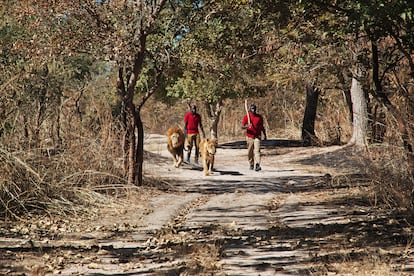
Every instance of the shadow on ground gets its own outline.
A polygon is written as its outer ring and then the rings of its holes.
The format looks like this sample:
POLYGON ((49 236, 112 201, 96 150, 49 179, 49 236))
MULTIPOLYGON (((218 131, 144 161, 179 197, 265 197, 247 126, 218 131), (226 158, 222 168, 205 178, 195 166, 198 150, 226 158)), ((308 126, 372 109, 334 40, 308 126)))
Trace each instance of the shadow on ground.
MULTIPOLYGON (((295 140, 275 139, 269 139, 261 142, 262 147, 268 148, 277 147, 303 147, 304 145, 302 140, 295 140)), ((235 141, 233 142, 223 143, 218 146, 218 148, 239 149, 246 148, 247 146, 246 141, 235 141)))

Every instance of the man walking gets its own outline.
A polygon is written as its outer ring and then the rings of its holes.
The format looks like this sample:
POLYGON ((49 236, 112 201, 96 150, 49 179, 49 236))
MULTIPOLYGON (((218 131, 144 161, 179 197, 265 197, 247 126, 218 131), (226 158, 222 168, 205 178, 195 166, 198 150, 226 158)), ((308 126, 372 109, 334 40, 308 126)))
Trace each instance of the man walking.
POLYGON ((191 108, 191 111, 187 112, 184 117, 184 133, 187 140, 188 148, 187 157, 184 163, 190 163, 191 150, 194 144, 195 148, 195 164, 198 164, 199 152, 199 146, 201 139, 199 132, 200 127, 204 138, 205 134, 202 123, 201 115, 197 113, 197 108, 194 104, 191 108))
POLYGON ((246 139, 248 150, 248 161, 250 165, 250 170, 260 171, 261 169, 260 163, 261 159, 261 154, 260 150, 261 142, 261 135, 263 132, 264 140, 267 140, 267 137, 263 122, 263 118, 260 114, 256 113, 256 104, 251 104, 248 114, 245 115, 242 121, 242 129, 246 129, 246 139))

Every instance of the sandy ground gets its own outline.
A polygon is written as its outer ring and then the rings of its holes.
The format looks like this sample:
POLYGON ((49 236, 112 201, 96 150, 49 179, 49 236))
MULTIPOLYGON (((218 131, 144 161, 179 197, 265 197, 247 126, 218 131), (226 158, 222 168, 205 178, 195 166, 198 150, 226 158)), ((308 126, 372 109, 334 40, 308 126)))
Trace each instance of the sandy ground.
POLYGON ((351 157, 352 150, 344 146, 318 147, 301 147, 298 141, 269 140, 264 142, 262 148, 262 170, 258 172, 250 170, 247 161, 245 143, 241 141, 220 144, 216 156, 214 175, 204 176, 201 167, 190 163, 176 169, 165 145, 165 136, 147 135, 144 147, 152 156, 144 164, 145 176, 159 180, 163 189, 142 201, 132 201, 118 210, 105 212, 96 220, 83 222, 89 224, 88 230, 35 240, 31 239, 4 237, 0 239, 0 245, 3 256, 0 263, 0 272, 13 275, 28 275, 30 270, 42 275, 283 275, 409 275, 413 270, 411 249, 407 242, 411 236, 411 229, 396 218, 392 220, 386 212, 370 204, 368 182, 361 172, 361 165, 351 157))

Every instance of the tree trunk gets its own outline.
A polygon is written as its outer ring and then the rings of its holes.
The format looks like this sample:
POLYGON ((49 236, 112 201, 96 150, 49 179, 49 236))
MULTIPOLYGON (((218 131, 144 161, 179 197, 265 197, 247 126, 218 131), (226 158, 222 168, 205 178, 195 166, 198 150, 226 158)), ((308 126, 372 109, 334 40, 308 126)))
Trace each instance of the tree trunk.
POLYGON ((135 131, 137 127, 136 113, 133 101, 134 90, 136 79, 131 76, 134 74, 127 74, 128 76, 124 79, 124 67, 119 67, 118 71, 117 92, 120 98, 122 107, 121 113, 122 121, 122 125, 124 130, 123 143, 123 150, 124 154, 123 159, 123 164, 124 174, 129 184, 136 185, 143 184, 137 181, 141 178, 137 176, 137 166, 136 162, 137 158, 137 139, 135 131), (128 82, 128 86, 124 85, 128 82))
POLYGON ((351 92, 351 97, 353 109, 353 133, 349 143, 354 145, 361 146, 365 146, 367 139, 367 133, 368 117, 366 97, 360 80, 362 74, 362 70, 359 68, 357 68, 352 79, 351 92))
POLYGON ((130 142, 131 141, 130 137, 131 127, 129 126, 128 117, 127 103, 126 98, 126 90, 124 80, 123 71, 124 67, 118 67, 118 78, 116 86, 117 94, 119 96, 121 104, 121 124, 124 132, 123 137, 122 143, 123 155, 123 171, 124 175, 128 180, 129 164, 130 142))
POLYGON ((218 139, 218 125, 220 117, 221 112, 223 107, 223 102, 220 98, 214 106, 207 102, 205 102, 205 104, 209 118, 210 122, 210 128, 209 130, 210 134, 210 138, 214 139, 218 139))
MULTIPOLYGON (((136 158, 136 145, 135 124, 134 120, 133 119, 128 122, 128 137, 127 135, 128 142, 127 142, 129 146, 128 151, 127 157, 128 163, 128 168, 127 179, 129 184, 131 184, 135 185, 136 183, 136 162, 135 164, 136 158)), ((129 114, 129 118, 133 116, 133 114, 129 114)))
MULTIPOLYGON (((133 41, 125 41, 120 47, 126 47, 118 54, 112 55, 118 66, 118 77, 116 85, 116 91, 122 106, 122 125, 124 133, 123 142, 123 163, 124 175, 127 179, 129 184, 142 185, 143 139, 143 128, 140 113, 142 107, 146 101, 156 90, 161 80, 162 67, 170 63, 169 49, 171 49, 171 45, 166 45, 164 50, 158 49, 158 54, 151 55, 146 46, 146 42, 149 35, 158 33, 158 27, 162 19, 161 12, 164 8, 168 0, 161 0, 157 1, 137 1, 136 5, 130 11, 137 15, 136 20, 133 18, 134 23, 131 26, 129 34, 122 35, 122 37, 133 37, 133 41), (139 91, 143 94, 137 95, 137 84, 139 77, 142 73, 146 56, 148 56, 148 62, 152 62, 148 67, 150 71, 155 70, 155 76, 154 86, 148 91, 139 91), (142 96, 137 105, 133 101, 140 96, 142 96)), ((100 15, 88 10, 97 19, 100 24, 100 15)))
POLYGON ((214 139, 217 139, 218 137, 218 126, 219 118, 217 117, 213 117, 212 119, 211 117, 210 123, 211 121, 210 137, 214 139))
POLYGON ((303 121, 302 132, 302 138, 303 144, 307 146, 311 145, 315 145, 319 144, 318 139, 315 134, 315 126, 314 128, 315 123, 319 94, 319 90, 315 87, 309 83, 307 83, 306 88, 306 103, 303 121))
POLYGON ((144 142, 144 132, 143 125, 140 114, 140 110, 139 109, 135 111, 135 124, 137 131, 137 140, 135 152, 135 172, 136 176, 135 183, 137 185, 143 185, 143 160, 144 160, 143 156, 144 152, 143 148, 144 142))

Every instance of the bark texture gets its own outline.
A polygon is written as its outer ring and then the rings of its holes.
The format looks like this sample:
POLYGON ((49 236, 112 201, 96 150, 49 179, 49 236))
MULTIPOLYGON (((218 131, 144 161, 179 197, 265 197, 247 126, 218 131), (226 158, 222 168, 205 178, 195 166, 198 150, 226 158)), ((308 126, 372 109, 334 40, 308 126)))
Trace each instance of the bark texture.
POLYGON ((302 138, 303 144, 307 146, 314 145, 319 145, 319 140, 315 133, 315 122, 318 102, 319 94, 319 90, 311 84, 307 82, 306 91, 306 103, 303 121, 302 132, 302 138))

